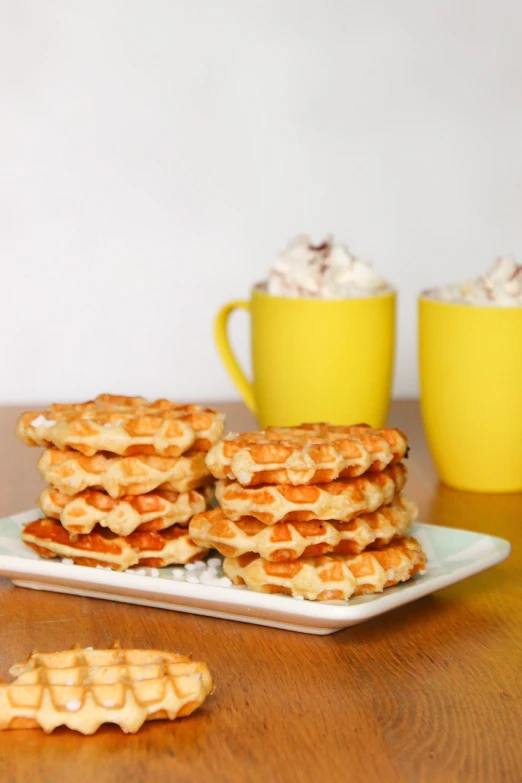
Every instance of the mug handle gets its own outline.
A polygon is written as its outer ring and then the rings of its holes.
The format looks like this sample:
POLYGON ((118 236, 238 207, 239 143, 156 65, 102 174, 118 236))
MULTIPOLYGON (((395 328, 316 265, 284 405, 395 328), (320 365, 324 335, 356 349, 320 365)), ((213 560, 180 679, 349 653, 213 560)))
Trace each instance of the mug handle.
POLYGON ((243 300, 237 300, 225 304, 219 311, 215 319, 214 326, 214 335, 218 351, 225 367, 229 373, 233 381, 250 411, 256 415, 257 413, 252 383, 248 381, 235 356, 229 343, 227 327, 229 318, 233 311, 237 309, 243 309, 250 313, 250 302, 243 300))

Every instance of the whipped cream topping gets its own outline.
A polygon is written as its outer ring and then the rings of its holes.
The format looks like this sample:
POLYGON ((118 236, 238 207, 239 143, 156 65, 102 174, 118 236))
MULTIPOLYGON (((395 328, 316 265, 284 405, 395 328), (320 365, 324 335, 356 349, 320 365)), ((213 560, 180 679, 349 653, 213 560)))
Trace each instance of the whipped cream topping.
POLYGON ((433 298, 448 302, 473 305, 511 307, 522 306, 522 264, 518 264, 511 256, 502 256, 497 258, 489 272, 475 279, 459 284, 450 284, 430 291, 429 295, 433 298))
POLYGON ((270 295, 292 297, 308 297, 328 299, 366 297, 390 291, 391 287, 384 279, 377 274, 369 262, 354 256, 346 246, 341 244, 335 244, 332 237, 315 246, 307 235, 296 237, 290 241, 286 250, 280 253, 275 264, 269 272, 266 290, 270 295))

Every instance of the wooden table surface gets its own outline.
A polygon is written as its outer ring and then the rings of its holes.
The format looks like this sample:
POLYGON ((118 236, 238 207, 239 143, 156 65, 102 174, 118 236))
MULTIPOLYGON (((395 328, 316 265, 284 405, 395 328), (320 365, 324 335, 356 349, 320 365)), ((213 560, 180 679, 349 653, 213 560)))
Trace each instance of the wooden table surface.
MULTIPOLYGON (((422 521, 499 535, 513 542, 512 557, 495 568, 373 620, 329 636, 315 636, 168 611, 19 588, 0 578, 0 675, 7 676, 9 666, 34 650, 62 650, 74 645, 105 647, 118 638, 123 646, 168 648, 190 654, 208 663, 216 683, 215 693, 195 715, 175 722, 152 722, 133 735, 124 735, 117 727, 105 726, 89 738, 61 728, 48 737, 38 730, 0 732, 0 781, 130 783, 175 781, 179 783, 330 782, 520 783, 522 779, 522 494, 499 496, 462 493, 439 485, 426 448, 416 401, 400 401, 393 405, 389 421, 407 431, 412 445, 408 493, 420 506, 422 521)), ((35 466, 38 452, 19 444, 12 433, 19 408, 0 408, 0 515, 32 508, 40 485, 35 466)), ((251 428, 255 424, 241 404, 220 405, 228 413, 229 429, 251 428)))

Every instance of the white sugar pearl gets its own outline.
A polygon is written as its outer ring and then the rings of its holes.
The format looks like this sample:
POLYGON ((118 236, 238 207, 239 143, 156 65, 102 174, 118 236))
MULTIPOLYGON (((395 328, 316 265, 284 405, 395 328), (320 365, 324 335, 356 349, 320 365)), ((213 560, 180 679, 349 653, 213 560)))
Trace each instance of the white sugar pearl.
POLYGON ((142 567, 140 568, 133 569, 133 573, 146 576, 153 577, 159 577, 159 569, 152 567, 142 567))
POLYGON ((205 584, 209 586, 220 586, 220 583, 219 578, 213 577, 209 577, 205 580, 205 584))
POLYGON ((31 426, 36 427, 42 427, 49 428, 53 426, 57 423, 55 420, 46 419, 43 415, 39 415, 31 422, 31 426))
POLYGON ((210 584, 214 582, 216 578, 216 574, 212 574, 207 571, 206 571, 201 574, 200 578, 200 582, 206 584, 210 584))

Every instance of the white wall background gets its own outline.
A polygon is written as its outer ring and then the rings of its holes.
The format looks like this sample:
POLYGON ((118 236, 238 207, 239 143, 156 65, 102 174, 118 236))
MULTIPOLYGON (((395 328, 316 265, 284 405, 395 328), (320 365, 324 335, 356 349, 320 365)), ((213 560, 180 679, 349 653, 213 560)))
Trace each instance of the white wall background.
MULTIPOLYGON (((401 290, 396 386, 398 396, 416 393, 416 294, 424 287, 480 273, 500 251, 522 254, 522 7, 519 0, 125 0, 0 0, 0 402, 86 398, 104 390, 197 399, 229 399, 237 396, 215 352, 211 333, 213 314, 225 299, 245 296, 253 282, 263 277, 275 254, 295 232, 309 231, 317 240, 330 231, 368 259, 401 290)), ((247 356, 247 321, 238 314, 233 328, 242 357, 247 356)))

